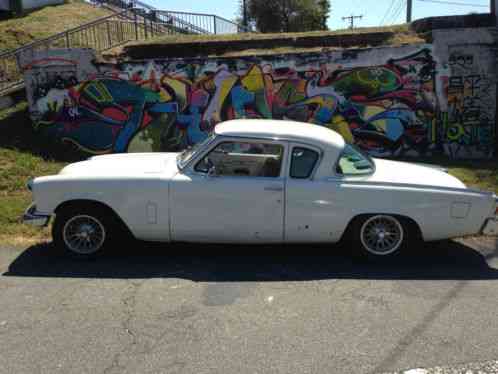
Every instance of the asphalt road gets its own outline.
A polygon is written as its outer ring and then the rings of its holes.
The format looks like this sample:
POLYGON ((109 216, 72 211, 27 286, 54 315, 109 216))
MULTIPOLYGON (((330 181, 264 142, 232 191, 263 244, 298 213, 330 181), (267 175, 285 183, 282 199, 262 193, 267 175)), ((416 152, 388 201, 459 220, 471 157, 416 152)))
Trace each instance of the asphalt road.
POLYGON ((498 368, 498 245, 495 238, 433 244, 385 264, 371 265, 353 262, 344 252, 348 248, 297 246, 293 247, 161 246, 130 244, 130 248, 120 250, 96 261, 80 262, 61 256, 45 245, 28 248, 0 248, 0 373, 365 373, 402 372, 407 369, 459 365, 472 362, 475 368, 498 368))

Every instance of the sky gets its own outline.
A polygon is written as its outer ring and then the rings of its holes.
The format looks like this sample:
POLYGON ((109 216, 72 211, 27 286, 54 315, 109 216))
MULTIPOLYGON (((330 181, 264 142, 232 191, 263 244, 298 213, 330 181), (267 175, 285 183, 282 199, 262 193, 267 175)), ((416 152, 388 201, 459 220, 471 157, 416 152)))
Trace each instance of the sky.
MULTIPOLYGON (((363 15, 361 20, 355 21, 358 26, 367 27, 403 23, 406 18, 406 0, 331 0, 332 9, 328 24, 331 30, 346 28, 350 25, 342 20, 342 16, 363 15), (390 7, 393 2, 394 6, 390 7), (391 12, 387 13, 390 8, 391 12)), ((158 9, 215 14, 231 20, 235 18, 237 14, 239 0, 143 0, 143 2, 150 4, 158 9)), ((453 4, 432 3, 425 0, 413 0, 413 19, 435 16, 465 14, 476 12, 489 12, 489 0, 435 0, 439 1, 446 1, 453 4), (464 3, 480 6, 470 6, 456 5, 456 3, 464 3)))

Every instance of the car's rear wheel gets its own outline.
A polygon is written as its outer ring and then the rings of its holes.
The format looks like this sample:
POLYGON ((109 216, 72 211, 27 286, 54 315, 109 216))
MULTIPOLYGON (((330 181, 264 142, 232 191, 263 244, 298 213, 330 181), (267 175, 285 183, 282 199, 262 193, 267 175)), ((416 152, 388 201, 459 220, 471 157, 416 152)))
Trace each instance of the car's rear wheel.
POLYGON ((410 243, 416 240, 415 230, 412 223, 406 219, 397 216, 385 214, 378 214, 376 215, 369 215, 358 217, 351 223, 349 230, 349 238, 352 245, 354 254, 358 257, 365 259, 380 259, 390 257, 394 257, 407 248, 410 243))
POLYGON ((73 256, 81 258, 90 258, 102 253, 105 248, 109 246, 111 240, 116 234, 117 228, 116 224, 110 215, 105 210, 94 207, 77 206, 63 209, 57 213, 52 230, 54 244, 57 248, 65 251, 73 256))

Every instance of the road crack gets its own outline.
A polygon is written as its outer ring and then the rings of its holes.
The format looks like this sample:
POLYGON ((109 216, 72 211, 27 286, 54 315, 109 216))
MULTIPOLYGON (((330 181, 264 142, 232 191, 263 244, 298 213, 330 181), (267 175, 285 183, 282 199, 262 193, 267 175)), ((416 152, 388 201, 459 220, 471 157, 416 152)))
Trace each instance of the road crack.
POLYGON ((109 366, 104 369, 103 373, 106 374, 119 373, 125 370, 126 368, 120 361, 122 357, 124 357, 134 349, 132 348, 138 344, 138 335, 134 330, 132 325, 136 315, 137 293, 145 281, 138 282, 134 281, 128 281, 129 287, 124 293, 121 300, 124 308, 124 313, 125 317, 121 323, 122 329, 130 338, 130 342, 117 352, 114 355, 109 366))

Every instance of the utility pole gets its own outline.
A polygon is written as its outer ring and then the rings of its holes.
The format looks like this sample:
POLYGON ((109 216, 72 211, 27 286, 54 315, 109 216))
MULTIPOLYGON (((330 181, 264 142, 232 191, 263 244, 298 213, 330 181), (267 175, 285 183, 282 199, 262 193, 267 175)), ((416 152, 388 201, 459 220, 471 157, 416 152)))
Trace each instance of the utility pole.
MULTIPOLYGON (((491 13, 496 21, 498 18, 498 0, 490 0, 490 9, 491 13)), ((497 24, 498 26, 498 23, 497 24)))
POLYGON ((247 15, 246 0, 244 0, 242 1, 243 11, 243 25, 247 30, 247 15))
POLYGON ((357 19, 362 19, 363 17, 363 15, 357 16, 352 15, 347 17, 342 17, 342 19, 343 21, 348 20, 350 21, 350 29, 353 30, 354 28, 354 20, 357 19))
POLYGON ((412 19, 412 12, 413 4, 412 0, 407 0, 407 4, 406 19, 407 23, 411 23, 412 19))

